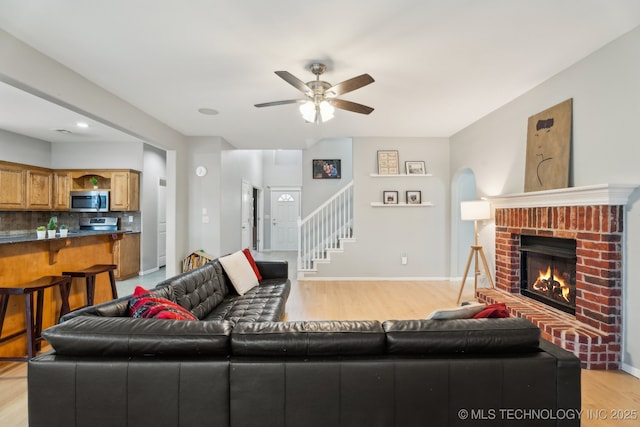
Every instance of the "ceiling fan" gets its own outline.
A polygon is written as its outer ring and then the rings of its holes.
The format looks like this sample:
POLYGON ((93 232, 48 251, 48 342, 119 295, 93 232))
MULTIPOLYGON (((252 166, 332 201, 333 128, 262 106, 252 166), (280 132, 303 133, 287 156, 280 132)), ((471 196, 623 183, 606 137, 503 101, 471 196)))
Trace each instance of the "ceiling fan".
POLYGON ((306 95, 306 99, 295 99, 255 104, 256 108, 298 103, 300 104, 300 110, 305 121, 318 123, 327 121, 333 118, 334 109, 337 108, 362 114, 370 114, 374 109, 368 106, 337 98, 337 96, 353 91, 374 82, 373 78, 368 74, 363 74, 334 85, 324 81, 320 80, 320 75, 326 71, 326 66, 321 63, 312 63, 309 68, 312 73, 316 76, 316 80, 305 83, 287 71, 278 71, 274 73, 306 95))

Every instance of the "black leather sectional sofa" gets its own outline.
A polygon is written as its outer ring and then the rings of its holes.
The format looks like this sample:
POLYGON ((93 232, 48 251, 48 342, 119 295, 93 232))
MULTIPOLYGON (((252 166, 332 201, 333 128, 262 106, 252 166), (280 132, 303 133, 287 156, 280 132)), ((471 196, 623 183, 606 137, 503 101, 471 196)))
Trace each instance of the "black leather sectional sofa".
POLYGON ((371 426, 398 427, 503 425, 578 426, 580 403, 580 363, 571 353, 540 339, 540 330, 524 319, 417 320, 280 322, 284 310, 275 299, 285 299, 289 291, 288 279, 263 273, 263 268, 280 269, 275 264, 260 266, 265 281, 244 302, 231 292, 222 297, 199 288, 210 285, 209 271, 218 268, 216 262, 205 269, 172 278, 158 286, 157 292, 186 306, 204 320, 190 321, 126 318, 121 310, 125 298, 74 313, 43 333, 55 350, 29 361, 29 426, 185 426, 284 427, 371 426), (205 273, 200 280, 193 276, 205 273))

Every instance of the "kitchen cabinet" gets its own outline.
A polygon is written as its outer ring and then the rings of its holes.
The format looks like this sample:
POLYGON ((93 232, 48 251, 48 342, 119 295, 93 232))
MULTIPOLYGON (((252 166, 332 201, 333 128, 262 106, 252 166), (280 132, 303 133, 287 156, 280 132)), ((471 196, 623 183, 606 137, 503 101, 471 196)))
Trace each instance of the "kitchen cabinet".
POLYGON ((0 209, 5 210, 24 209, 26 206, 26 171, 23 165, 14 164, 9 162, 0 162, 0 209))
POLYGON ((118 267, 114 272, 115 276, 117 280, 123 280, 129 278, 138 276, 140 267, 140 233, 127 233, 114 243, 114 262, 118 267))
POLYGON ((53 174, 54 197, 53 202, 53 210, 68 210, 70 207, 70 194, 72 178, 71 177, 71 173, 67 171, 54 171, 53 174))
POLYGON ((113 211, 139 211, 139 173, 135 171, 112 171, 111 181, 110 208, 113 211))
POLYGON ((37 168, 30 168, 26 170, 26 209, 31 210, 51 210, 53 206, 53 174, 51 170, 37 168))
POLYGON ((55 170, 22 164, 0 161, 0 210, 53 210, 64 211, 70 209, 69 200, 71 190, 94 190, 93 177, 98 181, 95 187, 101 190, 110 190, 110 211, 140 211, 140 172, 132 170, 107 169, 103 170, 55 170))

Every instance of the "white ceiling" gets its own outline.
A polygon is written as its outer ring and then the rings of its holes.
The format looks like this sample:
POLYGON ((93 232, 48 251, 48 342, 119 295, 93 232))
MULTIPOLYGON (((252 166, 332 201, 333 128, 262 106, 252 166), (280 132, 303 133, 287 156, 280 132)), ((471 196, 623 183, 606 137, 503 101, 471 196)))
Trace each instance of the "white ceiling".
MULTIPOLYGON (((0 28, 186 135, 219 135, 238 148, 304 148, 323 137, 384 136, 411 137, 450 136, 640 24, 640 1, 634 0, 329 0, 314 3, 297 0, 113 0, 100 2, 65 0, 0 0, 0 28), (338 110, 333 120, 321 125, 303 123, 295 104, 257 109, 253 104, 295 98, 301 94, 272 72, 285 69, 306 82, 314 78, 306 67, 316 60, 329 65, 322 79, 334 84, 366 72, 377 81, 340 97, 376 108, 369 116, 338 110), (208 117, 197 112, 202 107, 217 109, 220 114, 208 117)), ((10 120, 0 119, 0 128, 29 135, 29 127, 36 128, 43 116, 32 112, 28 103, 21 108, 5 107, 7 90, 0 88, 0 114, 15 114, 10 120)), ((75 120, 72 112, 70 117, 59 116, 60 124, 47 122, 46 128, 70 126, 75 120)))

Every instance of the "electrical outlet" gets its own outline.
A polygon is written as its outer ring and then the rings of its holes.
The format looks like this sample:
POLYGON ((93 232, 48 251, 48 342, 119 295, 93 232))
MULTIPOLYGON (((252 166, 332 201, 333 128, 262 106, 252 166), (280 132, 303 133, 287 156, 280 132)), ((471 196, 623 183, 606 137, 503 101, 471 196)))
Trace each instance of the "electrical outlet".
POLYGON ((128 221, 129 223, 133 222, 133 216, 129 215, 131 216, 128 216, 128 221))
POLYGON ((210 220, 208 216, 202 216, 202 223, 206 224, 210 222, 210 220))
POLYGON ((407 265, 408 263, 408 258, 405 253, 401 257, 401 264, 403 265, 407 265))

